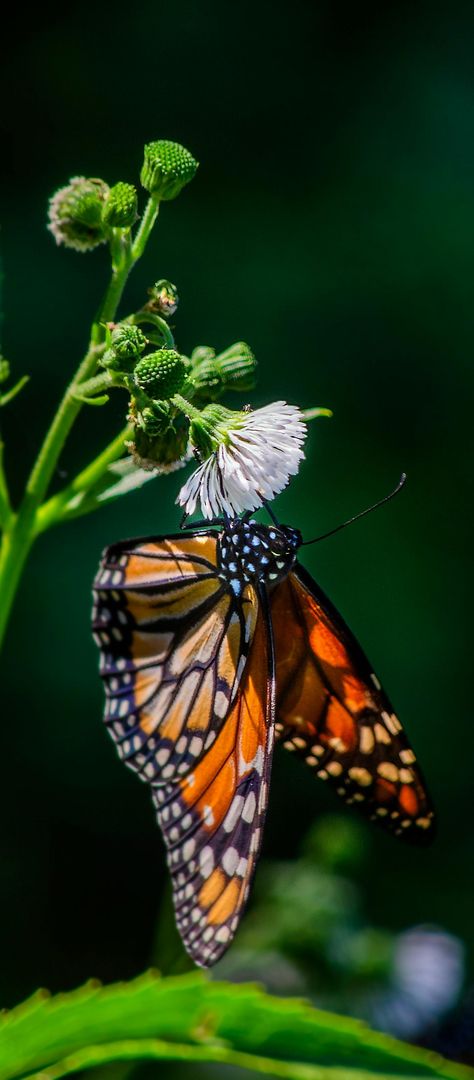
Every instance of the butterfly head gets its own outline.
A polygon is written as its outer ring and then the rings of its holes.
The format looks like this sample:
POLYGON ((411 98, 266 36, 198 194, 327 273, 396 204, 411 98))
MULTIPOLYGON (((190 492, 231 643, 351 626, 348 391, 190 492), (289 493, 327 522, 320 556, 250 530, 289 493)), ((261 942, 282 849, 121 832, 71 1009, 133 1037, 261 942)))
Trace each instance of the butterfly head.
POLYGON ((265 525, 239 518, 227 523, 219 536, 217 556, 220 573, 237 596, 241 595, 246 584, 261 582, 268 586, 273 586, 287 575, 294 565, 298 549, 303 541, 299 530, 287 526, 265 525))

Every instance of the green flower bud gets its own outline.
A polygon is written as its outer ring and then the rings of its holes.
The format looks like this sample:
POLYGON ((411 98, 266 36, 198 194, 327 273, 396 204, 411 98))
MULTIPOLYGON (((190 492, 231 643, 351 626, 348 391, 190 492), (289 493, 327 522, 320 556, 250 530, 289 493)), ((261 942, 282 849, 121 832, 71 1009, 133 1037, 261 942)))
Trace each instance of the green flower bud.
POLYGON ((144 152, 144 162, 142 167, 140 179, 143 186, 150 194, 161 200, 170 200, 175 198, 184 186, 192 180, 198 167, 198 163, 187 149, 180 144, 166 140, 159 140, 145 145, 144 152))
POLYGON ((73 177, 68 185, 58 190, 51 199, 49 205, 49 228, 57 243, 81 252, 89 251, 105 241, 106 237, 102 221, 102 210, 109 191, 108 185, 99 179, 80 177, 73 177))
POLYGON ((169 404, 165 401, 153 401, 136 414, 136 426, 141 428, 149 437, 155 437, 161 434, 165 434, 170 425, 171 410, 169 404))
POLYGON ((153 287, 148 290, 148 294, 150 298, 146 305, 146 309, 165 317, 170 317, 176 312, 179 300, 177 289, 175 285, 165 279, 161 279, 155 283, 153 287))
POLYGON ((186 377, 187 367, 185 361, 175 350, 161 349, 142 358, 138 363, 135 369, 134 376, 136 384, 151 398, 164 399, 171 397, 180 390, 186 377))
POLYGON ((215 400, 227 391, 247 391, 253 389, 255 382, 256 360, 249 346, 243 342, 238 342, 220 354, 216 355, 214 350, 205 346, 200 346, 193 351, 191 358, 191 368, 190 377, 195 389, 199 396, 215 400))
POLYGON ((111 345, 118 356, 122 359, 127 359, 138 358, 143 351, 147 343, 147 339, 141 329, 137 326, 124 323, 115 327, 111 334, 111 345))
POLYGON ((134 225, 137 218, 137 191, 133 184, 119 182, 110 190, 102 210, 102 220, 109 227, 129 228, 134 225))
POLYGON ((114 328, 109 337, 109 347, 102 356, 99 362, 107 370, 127 373, 131 372, 147 344, 147 339, 139 327, 127 324, 120 324, 114 328))
POLYGON ((238 342, 216 356, 215 361, 225 390, 249 391, 255 387, 257 361, 250 347, 244 342, 238 342))
POLYGON ((135 426, 134 440, 126 444, 137 465, 146 470, 155 470, 159 473, 172 472, 184 466, 189 458, 188 445, 188 424, 184 417, 176 417, 174 408, 165 402, 154 402, 141 412, 137 412, 135 400, 132 398, 130 419, 135 426))

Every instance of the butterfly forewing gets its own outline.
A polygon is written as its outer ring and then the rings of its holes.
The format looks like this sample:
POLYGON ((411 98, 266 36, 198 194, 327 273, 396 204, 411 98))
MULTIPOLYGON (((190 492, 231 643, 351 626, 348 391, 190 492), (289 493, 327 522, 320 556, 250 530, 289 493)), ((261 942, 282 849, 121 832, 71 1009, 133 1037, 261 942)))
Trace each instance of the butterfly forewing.
POLYGON ((101 670, 106 692, 105 722, 123 760, 145 780, 163 783, 188 772, 212 744, 227 715, 238 688, 255 627, 256 605, 238 603, 219 578, 216 566, 216 538, 209 534, 125 542, 106 549, 95 584, 94 632, 102 653, 101 670))
POLYGON ((319 777, 331 783, 347 803, 357 805, 372 818, 396 834, 418 842, 428 839, 433 830, 433 812, 415 756, 401 725, 368 662, 347 626, 310 576, 298 565, 273 592, 271 606, 275 645, 277 697, 276 702, 276 730, 285 747, 303 756, 319 777))
POLYGON ((154 788, 153 796, 158 813, 158 820, 167 846, 177 924, 186 949, 195 962, 203 967, 213 964, 227 948, 235 933, 245 905, 260 849, 266 808, 273 741, 273 680, 271 676, 267 629, 262 608, 252 587, 246 587, 244 603, 252 605, 258 614, 249 657, 237 697, 224 725, 212 746, 191 772, 181 781, 154 788))

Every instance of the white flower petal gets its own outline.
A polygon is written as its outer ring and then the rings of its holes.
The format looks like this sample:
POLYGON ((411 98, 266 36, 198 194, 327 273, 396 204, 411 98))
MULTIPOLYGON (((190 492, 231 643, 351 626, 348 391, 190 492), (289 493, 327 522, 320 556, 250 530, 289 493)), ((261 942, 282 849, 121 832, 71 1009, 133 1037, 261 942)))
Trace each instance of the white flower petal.
POLYGON ((304 455, 302 444, 306 436, 306 427, 299 408, 280 401, 239 417, 237 425, 227 431, 228 443, 221 443, 216 451, 194 471, 180 491, 177 501, 183 507, 187 515, 193 514, 199 501, 204 518, 211 519, 218 517, 223 513, 232 518, 248 510, 255 510, 262 506, 263 500, 271 499, 285 488, 291 476, 296 474, 304 455))

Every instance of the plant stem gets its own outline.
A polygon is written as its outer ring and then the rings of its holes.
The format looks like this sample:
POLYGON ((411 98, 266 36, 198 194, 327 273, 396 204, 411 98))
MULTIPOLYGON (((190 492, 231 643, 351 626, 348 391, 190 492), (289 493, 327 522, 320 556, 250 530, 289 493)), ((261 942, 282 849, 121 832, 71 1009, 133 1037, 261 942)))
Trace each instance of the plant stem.
POLYGON ((3 640, 16 592, 34 537, 35 506, 26 496, 21 509, 18 515, 13 515, 10 521, 10 527, 3 533, 0 546, 0 649, 3 640))
POLYGON ((4 452, 4 443, 0 436, 0 528, 7 528, 10 520, 12 516, 12 512, 7 482, 5 473, 3 460, 4 452))
POLYGON ((181 410, 187 417, 190 421, 195 420, 200 420, 201 416, 201 412, 179 393, 175 393, 171 399, 173 404, 181 410))
POLYGON ((138 230, 132 245, 131 254, 133 264, 140 258, 144 251, 150 234, 156 221, 159 211, 160 203, 154 197, 150 196, 138 230))
POLYGON ((140 311, 129 318, 130 323, 134 325, 147 324, 155 326, 158 330, 167 348, 173 349, 175 345, 174 337, 170 328, 164 319, 152 312, 140 311))
MULTIPOLYGON (((24 497, 18 514, 14 515, 9 511, 8 494, 0 471, 0 516, 5 527, 0 550, 0 645, 23 569, 35 536, 46 527, 48 517, 46 513, 39 528, 39 508, 46 494, 63 447, 73 425, 84 404, 73 395, 83 392, 82 385, 94 377, 98 358, 102 353, 105 334, 104 323, 114 320, 130 270, 142 255, 159 212, 159 202, 150 197, 133 244, 129 236, 124 238, 121 249, 114 245, 112 255, 113 264, 111 279, 92 326, 89 347, 77 371, 63 396, 27 482, 24 497)), ((89 394, 102 388, 106 375, 87 385, 89 394)), ((92 476, 97 462, 88 467, 92 476)), ((48 520, 53 524, 53 514, 48 520)))

